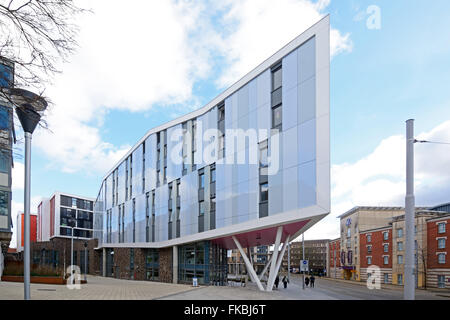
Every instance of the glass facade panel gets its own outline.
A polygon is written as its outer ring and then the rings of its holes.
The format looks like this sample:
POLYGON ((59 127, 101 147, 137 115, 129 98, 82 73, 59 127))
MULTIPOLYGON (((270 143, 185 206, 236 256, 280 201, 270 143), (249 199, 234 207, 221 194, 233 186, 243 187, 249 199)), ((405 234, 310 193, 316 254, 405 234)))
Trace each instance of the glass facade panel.
POLYGON ((208 241, 204 241, 179 247, 179 264, 178 268, 179 282, 184 283, 192 283, 194 277, 196 277, 199 284, 225 285, 227 274, 227 251, 208 241))

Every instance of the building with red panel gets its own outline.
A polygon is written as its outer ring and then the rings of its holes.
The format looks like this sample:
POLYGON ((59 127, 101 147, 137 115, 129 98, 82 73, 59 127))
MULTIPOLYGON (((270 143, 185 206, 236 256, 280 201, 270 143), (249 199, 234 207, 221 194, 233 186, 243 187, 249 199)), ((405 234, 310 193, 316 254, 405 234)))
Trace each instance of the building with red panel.
MULTIPOLYGON (((21 213, 17 215, 17 221, 16 225, 17 227, 16 232, 16 236, 17 252, 19 252, 23 251, 24 245, 24 213, 21 213)), ((37 215, 35 214, 30 214, 30 242, 36 242, 37 240, 37 215)))
POLYGON ((93 206, 94 198, 82 197, 59 192, 55 192, 50 198, 43 199, 38 206, 37 241, 41 242, 48 241, 55 237, 75 238, 85 240, 92 239, 93 235, 93 206))
POLYGON ((450 228, 450 214, 448 215, 430 219, 427 220, 427 272, 427 287, 450 288, 450 265, 449 250, 450 228))

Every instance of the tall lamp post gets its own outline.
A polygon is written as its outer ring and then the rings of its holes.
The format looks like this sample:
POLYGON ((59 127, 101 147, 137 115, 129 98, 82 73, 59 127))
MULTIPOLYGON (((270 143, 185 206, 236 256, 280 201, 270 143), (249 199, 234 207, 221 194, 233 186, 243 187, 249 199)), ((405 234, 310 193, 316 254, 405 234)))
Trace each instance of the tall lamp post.
POLYGON ((24 131, 25 139, 25 172, 24 205, 24 300, 30 300, 30 198, 31 176, 31 145, 32 135, 41 117, 38 112, 44 111, 47 107, 47 102, 41 97, 27 90, 14 88, 9 91, 10 96, 16 107, 16 112, 24 131))
POLYGON ((84 279, 86 283, 87 281, 87 248, 88 244, 86 240, 84 244, 85 250, 85 259, 84 274, 84 279))
POLYGON ((414 184, 414 144, 416 141, 414 137, 414 119, 406 120, 406 186, 405 209, 405 227, 406 231, 405 235, 406 241, 405 264, 405 268, 404 300, 415 300, 415 278, 414 247, 414 233, 415 207, 414 184))

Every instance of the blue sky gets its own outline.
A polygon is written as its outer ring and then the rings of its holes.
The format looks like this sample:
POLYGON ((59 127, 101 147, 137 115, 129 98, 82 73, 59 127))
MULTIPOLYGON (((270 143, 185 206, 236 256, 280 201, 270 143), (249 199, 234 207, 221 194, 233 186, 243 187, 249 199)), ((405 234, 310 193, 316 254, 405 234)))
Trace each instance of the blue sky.
MULTIPOLYGON (((331 15, 333 49, 337 52, 331 61, 331 149, 332 171, 332 214, 308 232, 306 238, 331 238, 339 235, 336 216, 356 205, 402 205, 404 178, 402 137, 405 130, 405 119, 416 118, 416 133, 428 138, 450 140, 450 94, 449 85, 450 63, 450 2, 446 0, 416 1, 397 0, 347 1, 328 0, 314 1, 303 0, 249 1, 223 1, 219 7, 212 1, 139 3, 140 10, 132 11, 110 1, 86 2, 94 10, 94 14, 80 19, 80 49, 70 62, 62 66, 63 73, 55 78, 47 92, 55 103, 48 117, 51 132, 40 130, 35 137, 32 158, 32 212, 41 197, 47 197, 57 190, 96 198, 103 177, 116 161, 151 128, 203 106, 246 73, 327 13, 331 15), (367 28, 367 8, 375 4, 381 12, 381 28, 377 30, 367 28), (120 16, 121 26, 116 23, 120 16)), ((450 176, 445 169, 450 160, 446 147, 417 146, 417 204, 428 205, 449 202, 450 176)), ((15 183, 13 194, 13 217, 23 206, 22 158, 16 156, 15 183)))

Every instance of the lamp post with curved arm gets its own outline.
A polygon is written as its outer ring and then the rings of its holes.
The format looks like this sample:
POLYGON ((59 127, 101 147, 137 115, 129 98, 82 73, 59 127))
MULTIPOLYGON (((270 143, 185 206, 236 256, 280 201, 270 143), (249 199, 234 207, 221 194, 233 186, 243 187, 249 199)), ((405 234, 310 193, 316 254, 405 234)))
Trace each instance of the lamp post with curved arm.
POLYGON ((14 88, 9 90, 9 94, 10 98, 16 107, 16 112, 24 131, 25 139, 25 172, 24 205, 24 300, 30 300, 30 197, 31 175, 31 143, 32 135, 41 118, 40 114, 38 112, 44 111, 47 107, 47 102, 41 97, 27 90, 14 88))

